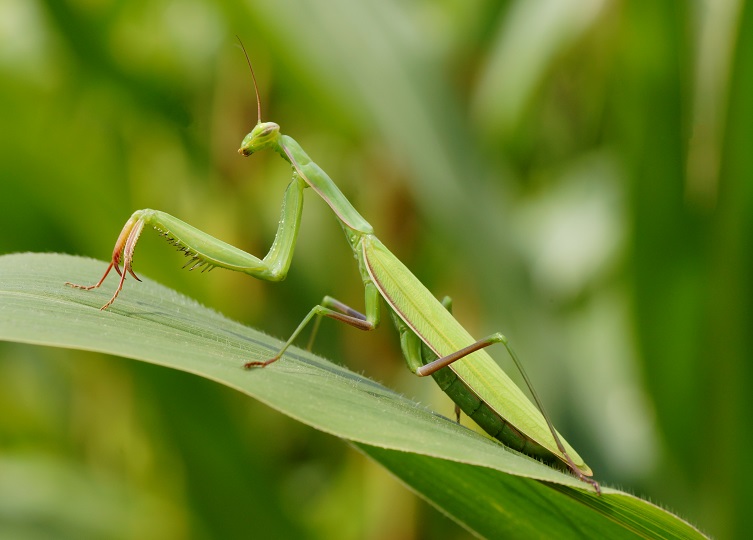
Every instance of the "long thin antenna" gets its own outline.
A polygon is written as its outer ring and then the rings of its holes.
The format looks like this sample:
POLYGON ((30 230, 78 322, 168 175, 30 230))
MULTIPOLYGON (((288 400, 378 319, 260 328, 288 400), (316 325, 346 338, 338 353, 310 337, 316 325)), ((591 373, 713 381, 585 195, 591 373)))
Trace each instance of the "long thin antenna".
POLYGON ((257 105, 257 124, 261 122, 261 108, 259 92, 257 82, 254 71, 247 52, 239 36, 236 35, 247 61, 247 63, 251 73, 256 97, 257 105))

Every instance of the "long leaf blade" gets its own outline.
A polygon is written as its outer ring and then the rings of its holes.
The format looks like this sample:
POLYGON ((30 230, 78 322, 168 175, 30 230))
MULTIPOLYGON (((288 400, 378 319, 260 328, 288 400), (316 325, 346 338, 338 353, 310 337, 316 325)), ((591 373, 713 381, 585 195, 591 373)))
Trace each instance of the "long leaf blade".
POLYGON ((703 538, 697 530, 675 516, 633 496, 606 487, 601 498, 587 491, 579 480, 507 449, 453 422, 372 381, 304 351, 293 349, 279 362, 263 370, 244 371, 242 364, 250 359, 267 359, 280 345, 279 341, 229 319, 147 279, 137 285, 129 282, 117 302, 106 312, 98 309, 111 295, 111 287, 87 292, 63 286, 66 279, 95 280, 104 267, 101 261, 56 254, 20 254, 0 256, 0 340, 95 351, 136 359, 193 373, 239 390, 308 425, 353 442, 419 493, 473 532, 485 536, 495 536, 504 531, 519 537, 530 537, 535 530, 545 536, 555 530, 560 537, 600 537, 703 538))

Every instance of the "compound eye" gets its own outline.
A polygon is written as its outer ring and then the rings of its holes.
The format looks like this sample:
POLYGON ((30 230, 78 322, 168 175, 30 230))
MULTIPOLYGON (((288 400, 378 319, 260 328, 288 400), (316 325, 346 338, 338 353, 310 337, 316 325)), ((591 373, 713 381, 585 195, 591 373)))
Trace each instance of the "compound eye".
POLYGON ((268 122, 263 125, 263 130, 256 136, 263 139, 274 135, 279 132, 279 125, 273 122, 268 122))

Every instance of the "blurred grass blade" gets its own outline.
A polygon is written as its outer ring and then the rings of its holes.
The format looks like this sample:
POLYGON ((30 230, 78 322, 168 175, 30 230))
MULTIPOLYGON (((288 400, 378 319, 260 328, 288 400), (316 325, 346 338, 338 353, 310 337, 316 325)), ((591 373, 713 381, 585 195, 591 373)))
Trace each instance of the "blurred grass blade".
POLYGON ((35 344, 98 351, 140 360, 193 373, 241 391, 310 426, 357 443, 363 451, 388 468, 414 490, 476 534, 498 538, 502 533, 518 537, 545 536, 563 538, 623 538, 638 536, 649 538, 703 538, 700 533, 682 520, 646 502, 607 487, 600 498, 586 491, 580 481, 503 447, 363 377, 303 351, 294 350, 268 369, 247 371, 240 366, 250 358, 264 359, 279 347, 279 341, 237 323, 149 280, 135 286, 132 279, 117 303, 104 313, 98 309, 110 296, 112 287, 87 293, 63 286, 65 280, 95 281, 105 266, 101 261, 54 254, 23 254, 0 256, 0 339, 35 344))

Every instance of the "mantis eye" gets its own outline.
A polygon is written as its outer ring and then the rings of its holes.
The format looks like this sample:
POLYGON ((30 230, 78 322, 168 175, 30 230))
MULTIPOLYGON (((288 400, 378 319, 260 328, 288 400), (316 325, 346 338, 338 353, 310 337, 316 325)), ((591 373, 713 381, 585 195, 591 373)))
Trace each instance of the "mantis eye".
POLYGON ((263 131, 259 134, 259 137, 267 137, 279 129, 277 125, 267 125, 263 131))

